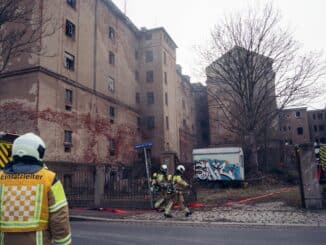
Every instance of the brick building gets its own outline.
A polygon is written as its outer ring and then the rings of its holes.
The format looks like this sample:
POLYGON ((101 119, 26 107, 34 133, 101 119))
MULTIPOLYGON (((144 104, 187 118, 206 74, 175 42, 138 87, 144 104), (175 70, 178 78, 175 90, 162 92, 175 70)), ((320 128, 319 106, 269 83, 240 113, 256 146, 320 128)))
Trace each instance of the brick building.
POLYGON ((308 119, 310 134, 311 142, 321 143, 326 144, 326 109, 321 109, 323 110, 309 110, 308 113, 308 119))
POLYGON ((279 137, 284 143, 293 144, 302 144, 309 143, 310 141, 309 123, 308 118, 308 112, 306 107, 299 108, 291 108, 282 110, 279 116, 279 137))
POLYGON ((45 141, 49 150, 45 160, 52 162, 103 163, 130 165, 135 161, 137 153, 134 149, 134 144, 145 142, 153 142, 152 155, 158 162, 164 151, 171 151, 180 157, 180 144, 194 139, 183 135, 194 135, 193 120, 190 115, 193 105, 191 104, 192 92, 185 76, 178 73, 176 63, 176 44, 164 28, 146 29, 139 29, 109 0, 73 1, 69 0, 61 1, 35 0, 43 16, 51 16, 52 20, 63 27, 50 36, 46 36, 38 43, 47 55, 40 56, 32 54, 12 59, 5 72, 0 75, 0 130, 20 134, 31 130, 40 134, 45 141), (180 112, 180 97, 185 98, 184 102, 188 112, 180 112), (190 128, 184 132, 180 117, 185 119, 190 128))

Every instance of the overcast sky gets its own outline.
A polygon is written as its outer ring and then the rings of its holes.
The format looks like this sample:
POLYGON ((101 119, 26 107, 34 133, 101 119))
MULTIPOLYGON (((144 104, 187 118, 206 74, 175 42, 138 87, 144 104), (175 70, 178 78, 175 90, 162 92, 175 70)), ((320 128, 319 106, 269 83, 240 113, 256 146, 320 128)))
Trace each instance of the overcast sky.
MULTIPOLYGON (((137 27, 144 27, 151 28, 163 26, 178 46, 177 53, 177 63, 183 67, 183 73, 191 76, 192 82, 203 81, 204 78, 199 75, 197 71, 198 58, 194 47, 198 45, 203 45, 209 38, 210 32, 214 26, 225 14, 242 10, 249 6, 256 5, 262 5, 268 1, 274 2, 274 7, 280 10, 283 17, 283 25, 290 27, 293 32, 295 37, 303 46, 304 50, 321 50, 326 54, 326 0, 198 0, 113 0, 122 11, 126 10, 126 14, 137 27)), ((322 106, 326 106, 326 102, 321 102, 322 106)))

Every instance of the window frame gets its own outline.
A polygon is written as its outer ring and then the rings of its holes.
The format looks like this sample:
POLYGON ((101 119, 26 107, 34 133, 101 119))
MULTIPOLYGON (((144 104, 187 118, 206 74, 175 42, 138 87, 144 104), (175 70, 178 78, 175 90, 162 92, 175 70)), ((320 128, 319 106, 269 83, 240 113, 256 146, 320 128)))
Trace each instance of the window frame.
POLYGON ((65 28, 65 35, 73 40, 75 40, 76 30, 76 26, 73 22, 68 19, 66 19, 65 28), (69 29, 70 31, 67 30, 69 29), (69 27, 71 28, 68 28, 69 27))
POLYGON ((297 127, 297 135, 303 135, 304 134, 304 130, 303 127, 297 127), (300 134, 300 132, 301 132, 301 133, 300 134))
POLYGON ((145 61, 146 63, 150 63, 154 61, 154 57, 153 50, 146 50, 145 53, 145 61))
POLYGON ((77 0, 66 0, 66 2, 71 8, 76 9, 77 0))
POLYGON ((108 77, 108 90, 111 92, 115 92, 115 79, 113 77, 109 76, 108 77))
POLYGON ((109 27, 109 31, 108 35, 109 39, 113 41, 114 43, 116 39, 116 32, 114 27, 110 26, 109 27))
POLYGON ((115 56, 114 52, 110 51, 109 52, 109 63, 110 65, 115 66, 116 61, 115 60, 115 56))
POLYGON ((154 71, 152 70, 148 70, 150 71, 146 71, 146 82, 150 83, 154 82, 154 71))
POLYGON ((64 51, 64 67, 69 70, 72 71, 76 70, 75 69, 75 56, 70 53, 66 51, 64 51), (66 62, 69 61, 69 63, 66 62))
POLYGON ((147 105, 151 105, 155 104, 155 97, 154 92, 150 91, 151 92, 147 92, 146 95, 147 101, 147 105))

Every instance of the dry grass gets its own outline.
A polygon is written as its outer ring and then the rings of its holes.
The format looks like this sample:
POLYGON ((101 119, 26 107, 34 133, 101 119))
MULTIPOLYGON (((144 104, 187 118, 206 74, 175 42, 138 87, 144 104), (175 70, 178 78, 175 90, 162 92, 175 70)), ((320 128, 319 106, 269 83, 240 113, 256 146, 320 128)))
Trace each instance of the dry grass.
POLYGON ((280 201, 289 206, 298 207, 300 206, 300 201, 299 188, 296 186, 272 185, 263 185, 249 186, 245 188, 225 188, 213 189, 197 188, 197 198, 198 202, 206 204, 223 204, 227 202, 233 201, 238 201, 249 198, 260 196, 267 194, 281 191, 285 188, 289 188, 288 192, 277 193, 273 195, 252 201, 251 201, 246 204, 253 205, 256 203, 280 201))

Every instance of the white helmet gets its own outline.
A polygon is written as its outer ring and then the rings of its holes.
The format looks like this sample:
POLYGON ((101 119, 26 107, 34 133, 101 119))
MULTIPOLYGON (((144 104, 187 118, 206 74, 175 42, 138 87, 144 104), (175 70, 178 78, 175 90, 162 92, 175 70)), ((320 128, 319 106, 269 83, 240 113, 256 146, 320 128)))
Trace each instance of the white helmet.
POLYGON ((14 139, 12 150, 12 156, 24 157, 25 156, 32 157, 38 160, 38 161, 42 161, 46 147, 44 141, 38 136, 33 133, 27 133, 23 135, 22 135, 15 140, 14 139))
POLYGON ((176 169, 182 174, 185 172, 185 167, 182 165, 178 165, 176 169))
POLYGON ((160 168, 160 171, 166 173, 167 172, 167 168, 168 169, 166 164, 162 164, 160 168))

